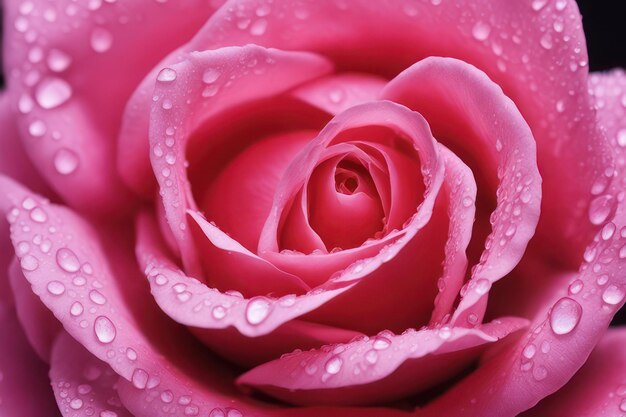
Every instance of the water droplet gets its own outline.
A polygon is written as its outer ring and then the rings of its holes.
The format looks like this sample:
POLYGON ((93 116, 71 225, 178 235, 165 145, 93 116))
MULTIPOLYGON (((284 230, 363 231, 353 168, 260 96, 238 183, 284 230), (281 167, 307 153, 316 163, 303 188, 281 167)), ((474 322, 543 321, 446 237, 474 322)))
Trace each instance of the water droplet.
POLYGON ((98 53, 103 53, 107 51, 111 48, 113 41, 113 35, 107 30, 103 28, 95 28, 92 32, 90 40, 90 43, 93 50, 98 53))
POLYGON ((365 360, 370 364, 374 364, 377 362, 378 358, 378 353, 374 350, 369 350, 365 355, 365 360))
POLYGON ((569 293, 573 295, 577 294, 583 289, 584 285, 582 281, 578 279, 577 279, 570 284, 569 289, 569 293))
POLYGON ((209 84, 213 83, 220 77, 221 73, 217 69, 211 68, 206 70, 205 70, 202 77, 202 81, 207 84, 209 84))
POLYGON ((325 369, 328 374, 334 375, 340 372, 341 368, 343 364, 343 360, 339 357, 337 356, 333 356, 326 362, 325 369))
POLYGON ((522 354, 526 359, 532 359, 534 356, 536 352, 536 348, 535 345, 531 344, 530 344, 526 346, 523 351, 522 354))
POLYGON ((382 350, 386 349, 391 345, 391 341, 387 338, 383 336, 377 336, 374 340, 373 344, 373 348, 376 350, 382 350))
POLYGON ((603 227, 601 234, 601 236, 603 240, 607 240, 611 239, 614 234, 616 227, 614 223, 610 222, 603 227))
POLYGON ((227 311, 226 310, 223 306, 219 305, 217 306, 215 306, 212 310, 212 315, 215 319, 219 320, 223 319, 226 315, 227 311))
POLYGON ((619 406, 620 411, 625 412, 626 412, 626 398, 622 400, 619 406))
POLYGON ((158 74, 157 79, 158 81, 165 82, 170 82, 174 81, 177 77, 177 74, 175 70, 170 68, 163 68, 158 74))
POLYGON ((98 316, 94 322, 94 331, 97 338, 100 342, 106 344, 111 343, 115 339, 116 335, 116 329, 114 325, 108 317, 104 316, 98 316))
POLYGON ((617 286, 612 284, 607 287, 602 294, 602 298, 605 303, 612 305, 616 305, 622 302, 626 294, 622 289, 617 286))
POLYGON ((63 51, 56 49, 51 49, 48 54, 47 63, 50 70, 54 72, 61 72, 65 70, 70 66, 71 62, 71 57, 63 51))
POLYGON ((25 256, 21 258, 20 263, 21 268, 26 271, 33 271, 37 269, 39 265, 38 261, 34 256, 30 255, 25 255, 25 256))
POLYGON ((489 36, 491 29, 491 27, 487 24, 483 22, 477 22, 474 26, 472 30, 472 36, 477 40, 482 41, 486 40, 489 36))
POLYGON ((80 384, 77 388, 77 392, 82 395, 85 395, 91 392, 92 391, 92 387, 88 384, 80 384))
POLYGON ((533 377, 538 381, 544 380, 547 376, 548 372, 546 368, 542 366, 537 366, 539 367, 534 368, 532 374, 533 372, 533 377))
POLYGON ((620 147, 626 147, 626 129, 622 129, 617 132, 617 142, 620 147))
POLYGON ((115 412, 108 410, 104 410, 100 412, 99 417, 118 417, 118 414, 115 412))
POLYGON ((30 213, 29 217, 34 221, 38 223, 43 223, 47 221, 48 217, 46 213, 43 209, 39 207, 35 207, 30 213))
POLYGON ((70 408, 72 408, 74 410, 78 410, 83 407, 83 402, 80 398, 76 398, 70 401, 70 408))
POLYGON ((28 129, 30 134, 34 137, 39 137, 43 136, 46 132, 47 130, 46 126, 44 122, 40 120, 36 120, 29 124, 29 125, 28 129))
POLYGON ((475 291, 479 294, 481 295, 486 294, 489 290, 491 286, 491 284, 489 280, 482 278, 484 279, 479 279, 475 284, 475 291))
POLYGON ((70 308, 70 314, 75 317, 78 316, 82 314, 84 310, 83 306, 81 303, 77 301, 72 304, 70 308))
POLYGON ((271 304, 268 300, 262 297, 257 297, 249 301, 246 308, 246 318, 249 323, 253 325, 259 324, 265 320, 268 316, 270 311, 271 304))
POLYGON ((68 175, 72 173, 77 169, 79 162, 78 156, 72 151, 66 148, 61 148, 55 154, 53 163, 56 170, 59 174, 64 175, 68 175))
POLYGON ((553 42, 552 37, 550 33, 546 33, 541 37, 540 42, 541 46, 545 49, 548 50, 552 49, 553 45, 553 42))
POLYGON ((148 373, 144 370, 140 368, 136 368, 133 373, 131 379, 131 381, 134 387, 138 389, 145 389, 149 378, 148 373))
POLYGON ((547 3, 548 0, 533 0, 531 4, 531 6, 534 11, 538 11, 542 9, 547 3))
POLYGON ((582 313, 582 308, 579 303, 572 299, 567 297, 563 297, 555 303, 550 312, 550 325, 553 332, 558 335, 564 335, 572 332, 579 323, 582 313))
POLYGON ((172 392, 168 390, 164 390, 160 395, 161 401, 165 403, 170 403, 173 401, 173 397, 174 397, 172 392))
POLYGON ((589 218, 593 225, 597 225, 601 224, 608 218, 612 211, 613 207, 613 202, 614 198, 610 195, 605 195, 595 198, 591 203, 589 209, 589 218))
POLYGON ((73 251, 67 248, 60 248, 56 253, 56 261, 60 268, 67 272, 76 272, 80 269, 80 265, 79 261, 77 257, 73 251))
POLYGON ((608 282, 609 278, 609 276, 605 274, 599 276, 596 281, 598 285, 602 286, 606 284, 608 282))
POLYGON ((89 297, 92 302, 98 305, 102 305, 106 304, 107 300, 105 296, 101 294, 98 290, 91 290, 89 294, 89 297))
POLYGON ((137 354, 135 350, 131 348, 127 348, 126 353, 127 358, 132 361, 136 360, 137 358, 137 354))
POLYGON ((550 342, 546 340, 544 340, 541 345, 541 349, 542 353, 546 354, 550 352, 551 349, 550 342))
POLYGON ((63 294, 65 291, 65 286, 62 282, 54 280, 50 281, 47 285, 47 289, 50 294, 57 295, 57 296, 63 294))
POLYGON ((250 27, 250 34, 254 36, 262 36, 266 31, 268 23, 266 19, 260 19, 253 23, 250 27))

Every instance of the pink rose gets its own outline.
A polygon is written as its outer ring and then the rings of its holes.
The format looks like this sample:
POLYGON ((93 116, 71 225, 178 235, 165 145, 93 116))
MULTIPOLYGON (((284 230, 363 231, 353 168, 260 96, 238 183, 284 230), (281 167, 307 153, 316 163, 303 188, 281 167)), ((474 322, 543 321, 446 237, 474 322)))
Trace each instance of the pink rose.
POLYGON ((138 417, 185 416, 498 416, 615 415, 626 411, 624 330, 605 330, 626 296, 626 167, 626 74, 622 71, 589 76, 580 15, 574 1, 333 0, 125 1, 24 0, 6 2, 5 67, 8 80, 0 104, 4 140, 0 163, 0 210, 5 213, 1 258, 8 271, 0 292, 0 415, 21 416, 57 415, 54 400, 63 416, 138 417))

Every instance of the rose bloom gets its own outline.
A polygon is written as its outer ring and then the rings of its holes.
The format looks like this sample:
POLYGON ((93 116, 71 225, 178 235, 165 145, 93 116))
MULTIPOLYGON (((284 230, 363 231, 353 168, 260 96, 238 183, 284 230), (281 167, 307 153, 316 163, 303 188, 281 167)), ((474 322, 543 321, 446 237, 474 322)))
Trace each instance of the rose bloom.
POLYGON ((4 5, 4 68, 8 84, 1 96, 0 209, 8 220, 1 225, 0 334, 0 416, 92 416, 107 417, 376 416, 457 417, 616 416, 626 414, 626 330, 606 330, 626 295, 626 75, 622 70, 590 75, 578 6, 572 0, 212 0, 7 0, 4 5))

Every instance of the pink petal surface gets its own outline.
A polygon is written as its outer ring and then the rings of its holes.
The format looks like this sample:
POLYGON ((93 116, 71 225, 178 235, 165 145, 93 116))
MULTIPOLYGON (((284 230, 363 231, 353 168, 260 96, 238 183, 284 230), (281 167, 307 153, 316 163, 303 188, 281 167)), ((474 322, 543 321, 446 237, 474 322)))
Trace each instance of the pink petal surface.
POLYGON ((340 73, 340 74, 328 76, 315 81, 310 82, 295 90, 291 94, 301 100, 309 104, 317 107, 333 115, 339 114, 351 107, 371 101, 376 100, 387 81, 384 78, 364 73, 340 73))
POLYGON ((3 294, 3 299, 0 303, 0 415, 4 417, 11 417, 15 416, 26 417, 56 416, 60 415, 55 404, 47 373, 47 365, 40 360, 32 349, 23 332, 19 323, 15 312, 10 303, 4 300, 5 294, 3 294))
POLYGON ((481 71, 461 61, 449 58, 427 58, 406 70, 388 84, 381 96, 401 103, 424 114, 437 137, 446 138, 446 143, 454 151, 460 147, 472 155, 472 159, 482 161, 481 169, 490 169, 498 172, 499 184, 483 184, 482 187, 497 188, 497 206, 491 216, 492 232, 485 243, 485 248, 479 264, 473 268, 472 279, 458 309, 453 318, 453 323, 466 322, 470 314, 482 319, 490 285, 510 272, 521 259, 538 222, 541 199, 541 180, 535 160, 535 143, 530 129, 512 101, 481 71), (468 140, 471 145, 466 149, 468 140))
POLYGON ((288 402, 299 404, 372 404, 394 400, 437 385, 466 367, 477 354, 472 348, 494 342, 522 328, 528 323, 524 319, 504 318, 493 323, 474 329, 444 327, 437 329, 410 330, 400 335, 384 332, 375 337, 362 339, 345 345, 337 345, 305 352, 298 351, 262 365, 244 374, 238 379, 238 383, 252 386, 264 392, 288 402))
MULTIPOLYGON (((15 302, 15 306, 19 322, 26 336, 32 347, 41 359, 47 363, 50 363, 50 354, 53 343, 62 329, 60 324, 46 307, 42 303, 38 296, 34 294, 30 284, 26 279, 18 262, 14 259, 9 269, 8 273, 15 302)), ((19 248, 24 248, 24 242, 20 242, 19 248)))
MULTIPOLYGON (((623 214, 623 204, 619 202, 613 218, 605 223, 585 252, 583 263, 577 273, 544 273, 544 280, 553 284, 542 290, 543 307, 537 311, 528 332, 520 341, 494 356, 475 372, 432 403, 424 411, 424 416, 478 416, 491 415, 514 416, 532 407, 541 399, 553 393, 566 384, 587 359, 596 344, 601 339, 614 315, 624 303, 626 292, 625 256, 626 236, 626 218, 623 214), (507 401, 493 401, 494 398, 506 398, 507 401), (450 403, 456 404, 456 410, 450 410, 450 403)), ((616 173, 613 167, 607 166, 615 176, 614 184, 620 184, 624 177, 622 150, 618 140, 620 131, 626 128, 622 105, 623 89, 626 85, 625 75, 621 70, 606 74, 597 74, 592 77, 590 86, 595 95, 600 125, 606 130, 618 162, 616 173)), ((624 189, 616 186, 608 191, 618 194, 624 189)), ((619 200, 616 194, 612 199, 619 200)))
POLYGON ((119 377, 108 365, 99 360, 73 339, 64 331, 57 340, 53 348, 50 373, 51 382, 58 406, 63 416, 70 417, 100 416, 105 417, 133 417, 122 405, 116 390, 119 377))
POLYGON ((116 205, 124 204, 129 196, 117 175, 115 165, 111 164, 116 152, 114 138, 120 125, 124 106, 130 93, 150 68, 170 50, 188 39, 214 10, 203 1, 189 0, 164 4, 151 1, 138 1, 131 4, 103 2, 77 3, 65 0, 51 4, 43 0, 37 0, 24 5, 18 1, 7 2, 5 20, 9 21, 4 51, 8 77, 8 89, 14 106, 19 108, 18 126, 27 151, 39 173, 71 204, 94 211, 106 206, 108 212, 116 205), (114 79, 115 89, 105 88, 114 79), (189 13, 189 8, 195 8, 195 13, 189 13), (153 42, 156 35, 160 41, 153 42), (143 53, 128 52, 139 50, 143 53))
POLYGON ((297 85, 328 72, 331 65, 323 58, 313 54, 269 50, 251 45, 241 47, 225 48, 215 51, 195 52, 186 56, 185 60, 160 72, 154 95, 157 99, 152 105, 150 135, 152 165, 159 184, 168 221, 179 245, 184 264, 189 272, 199 276, 200 269, 192 240, 187 231, 186 209, 197 209, 186 176, 185 160, 187 143, 192 133, 211 115, 226 108, 254 100, 271 97, 297 85), (214 71, 218 71, 220 76, 209 83, 202 81, 208 71, 212 78, 214 71))
POLYGON ((42 250, 41 246, 20 255, 22 271, 41 300, 62 323, 65 330, 96 358, 106 362, 121 378, 118 387, 122 401, 134 417, 169 415, 170 408, 181 412, 191 405, 191 399, 199 397, 207 415, 212 409, 233 407, 236 401, 238 409, 263 409, 263 405, 255 405, 254 401, 238 394, 232 389, 234 377, 219 361, 214 359, 183 329, 171 322, 156 309, 133 262, 129 257, 131 241, 124 233, 128 228, 120 230, 100 225, 101 230, 109 230, 113 235, 98 235, 88 223, 69 210, 49 203, 7 178, 0 177, 0 210, 6 212, 12 229, 11 236, 15 246, 36 234, 51 242, 50 251, 42 250), (145 397, 147 393, 162 400, 156 412, 151 411, 145 397), (31 216, 36 207, 46 213, 46 220, 42 222, 41 212, 31 216), (59 294, 58 285, 48 286, 53 281, 62 284, 66 290, 59 294), (176 402, 168 406, 163 409, 171 400, 176 402))
POLYGON ((551 396, 543 400, 531 410, 520 415, 520 417, 550 417, 560 415, 575 417, 622 416, 626 409, 626 351, 624 347, 626 340, 626 329, 611 329, 604 335, 583 366, 565 386, 551 396))
POLYGON ((272 1, 248 0, 239 2, 236 8, 225 7, 213 16, 197 35, 195 40, 203 39, 207 48, 254 43, 278 48, 319 52, 333 58, 341 70, 364 70, 386 75, 393 75, 427 56, 446 56, 458 58, 479 68, 495 81, 514 102, 531 128, 538 146, 539 164, 548 189, 552 191, 544 203, 544 215, 538 230, 546 250, 561 257, 565 253, 572 266, 597 226, 586 221, 586 212, 589 205, 588 192, 610 162, 610 153, 601 133, 597 130, 591 101, 587 94, 587 56, 580 15, 574 0, 565 0, 554 4, 546 2, 495 2, 488 0, 459 4, 452 2, 381 1, 332 2, 302 1, 295 6, 292 0, 272 1), (265 16, 256 15, 257 9, 272 11, 265 16), (245 30, 240 29, 241 22, 250 23, 245 30), (582 154, 588 163, 579 165, 582 154), (573 176, 579 181, 568 181, 573 176))

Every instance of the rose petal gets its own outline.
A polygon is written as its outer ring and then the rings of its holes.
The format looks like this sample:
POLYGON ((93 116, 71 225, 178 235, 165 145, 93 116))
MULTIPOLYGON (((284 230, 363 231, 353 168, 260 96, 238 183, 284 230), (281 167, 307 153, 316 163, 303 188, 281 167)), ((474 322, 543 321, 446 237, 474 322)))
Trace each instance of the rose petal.
POLYGON ((9 93, 15 106, 21 109, 18 119, 19 129, 27 151, 34 165, 58 193, 73 204, 89 210, 110 212, 113 207, 126 203, 129 195, 118 178, 115 165, 111 163, 116 151, 114 141, 109 140, 116 135, 121 122, 122 110, 130 93, 148 70, 167 52, 193 34, 214 9, 199 0, 189 0, 164 4, 148 0, 139 1, 128 4, 101 2, 84 2, 79 4, 68 0, 53 3, 37 0, 24 5, 16 1, 7 2, 5 19, 13 24, 7 34, 5 54, 9 93), (115 82, 115 89, 97 87, 115 82), (189 14, 189 7, 194 7, 195 11, 189 14), (139 50, 143 53, 128 52, 139 50))
POLYGON ((306 84, 293 91, 292 95, 305 102, 321 109, 332 115, 336 115, 354 106, 378 99, 380 91, 385 87, 386 80, 380 77, 364 73, 343 73, 324 77, 306 84))
POLYGON ((623 348, 626 341, 626 329, 611 329, 605 334, 583 366, 567 384, 553 395, 543 400, 529 411, 520 415, 520 417, 548 417, 558 415, 565 415, 573 417, 621 415, 626 407, 626 352, 623 348))
POLYGON ((223 8, 195 37, 204 40, 207 48, 251 43, 286 49, 314 51, 332 57, 342 70, 361 70, 387 75, 393 75, 427 56, 446 56, 458 58, 481 69, 512 99, 530 126, 538 146, 539 163, 549 194, 543 205, 544 211, 539 229, 543 251, 576 265, 578 256, 597 227, 587 222, 588 192, 610 162, 610 152, 595 124, 595 116, 587 91, 587 56, 580 15, 574 1, 565 0, 553 7, 546 2, 494 2, 490 0, 463 3, 463 7, 448 1, 420 2, 409 0, 390 3, 365 1, 339 2, 300 1, 296 7, 292 0, 241 0, 235 8, 223 8), (258 8, 272 10, 265 16, 257 16, 258 8), (243 22, 249 23, 245 31, 238 28, 243 22), (587 162, 583 165, 578 164, 582 156, 587 162), (511 22, 525 21, 523 27, 511 22))
POLYGON ((0 306, 0 408, 2 415, 26 417, 55 416, 60 415, 57 410, 47 374, 47 367, 45 363, 41 362, 29 344, 20 326, 14 310, 3 301, 0 306))
POLYGON ((119 377, 109 366, 96 358, 66 333, 62 332, 55 344, 52 352, 50 378, 58 406, 64 416, 71 417, 97 416, 106 417, 133 417, 122 405, 116 391, 116 387, 119 377))
POLYGON ((150 152, 152 165, 159 184, 166 211, 166 216, 181 250, 183 260, 188 272, 198 276, 200 271, 192 240, 186 230, 186 209, 196 209, 187 179, 184 161, 187 142, 191 134, 212 114, 251 100, 270 97, 329 71, 329 63, 321 57, 313 54, 268 50, 252 45, 243 47, 224 48, 216 51, 197 52, 189 54, 183 62, 161 71, 155 90, 157 101, 153 103, 151 118, 150 138, 153 151, 159 148, 161 152, 150 152), (202 80, 206 71, 219 71, 220 77, 209 85, 202 80), (216 92, 207 95, 207 90, 216 92))
MULTIPOLYGON (((50 363, 50 352, 54 341, 62 329, 60 324, 46 307, 42 303, 38 296, 34 294, 31 286, 26 279, 15 257, 9 269, 8 273, 15 302, 15 306, 18 318, 24 332, 29 342, 39 357, 47 363, 50 363)), ((25 242, 20 242, 20 247, 24 247, 25 242)))
POLYGON ((477 354, 476 347, 494 342, 524 327, 527 323, 524 319, 505 318, 499 321, 474 329, 444 327, 440 329, 429 329, 408 331, 401 335, 383 333, 373 338, 306 352, 296 352, 257 367, 238 378, 238 383, 252 386, 279 399, 298 404, 372 404, 394 400, 439 384, 465 367, 477 354))
POLYGON ((484 313, 489 286, 512 270, 522 257, 529 240, 533 236, 539 216, 541 197, 541 181, 535 160, 535 146, 531 132, 512 101, 505 96, 498 86, 477 69, 460 61, 449 58, 428 58, 409 68, 389 83, 381 95, 404 104, 425 114, 437 136, 447 138, 446 142, 453 150, 467 142, 473 144, 464 150, 472 155, 472 160, 481 160, 481 167, 492 167, 491 179, 496 168, 500 177, 497 206, 490 219, 492 223, 492 233, 487 239, 480 263, 473 269, 472 279, 452 322, 465 321, 471 313, 481 320, 484 313))

